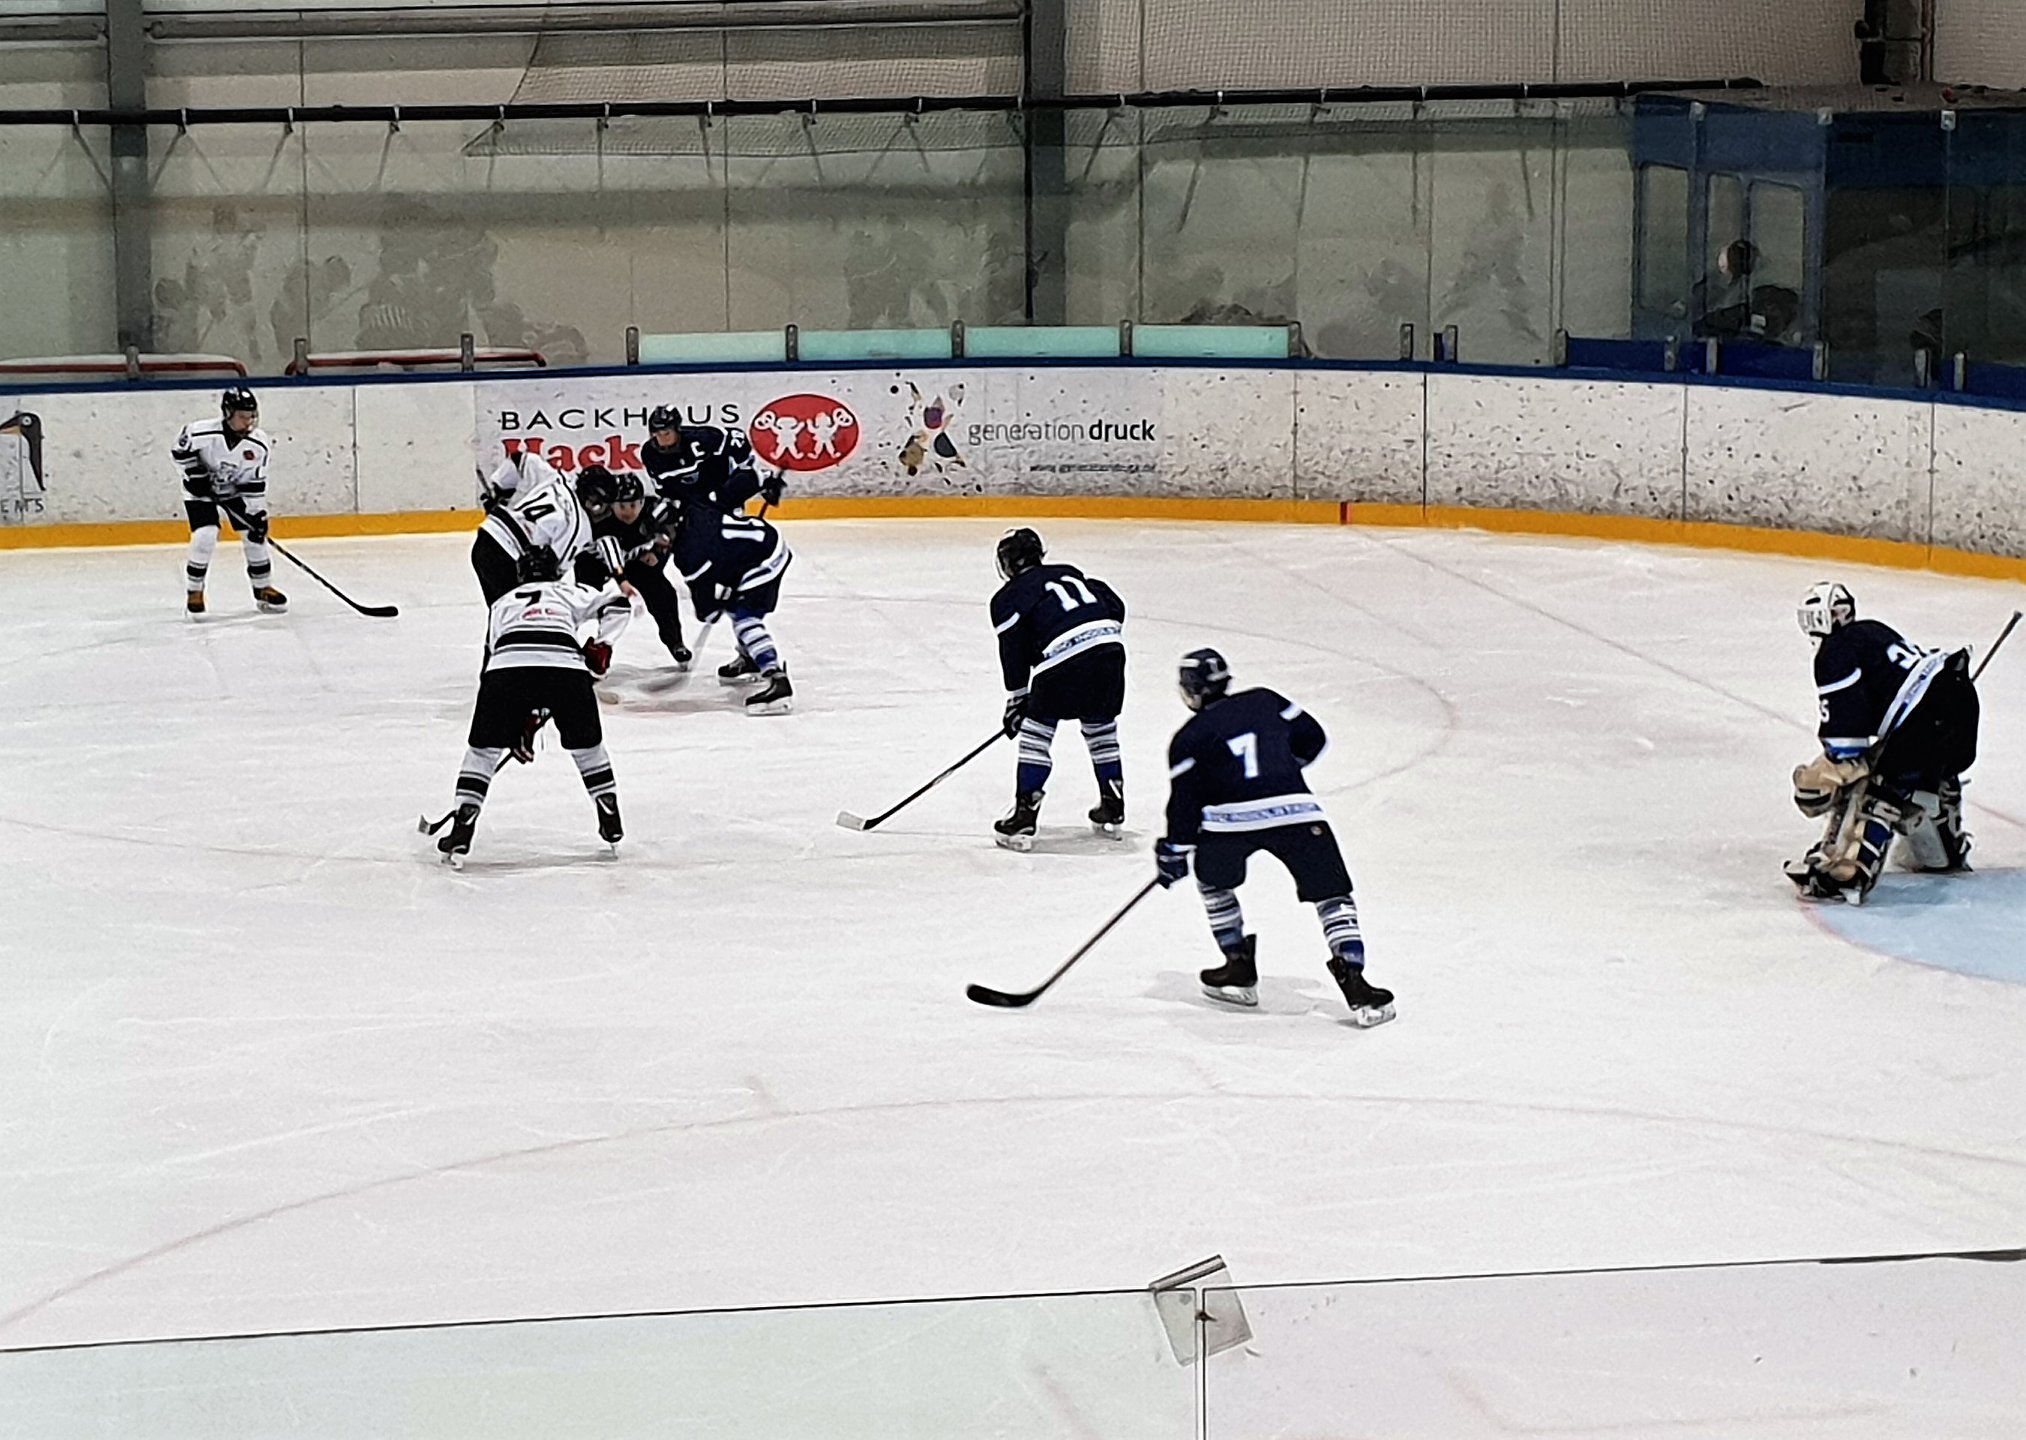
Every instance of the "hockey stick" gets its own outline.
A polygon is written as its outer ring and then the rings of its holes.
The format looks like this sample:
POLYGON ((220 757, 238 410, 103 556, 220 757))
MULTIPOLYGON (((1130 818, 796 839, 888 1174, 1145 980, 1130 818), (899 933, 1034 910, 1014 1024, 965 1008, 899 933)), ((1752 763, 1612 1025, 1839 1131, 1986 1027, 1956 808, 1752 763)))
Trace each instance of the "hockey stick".
MULTIPOLYGON (((363 604, 349 596, 288 550, 270 535, 265 543, 360 614, 375 618, 395 618, 399 612, 395 605, 371 606, 363 604)), ((220 508, 237 527, 250 533, 254 527, 250 519, 221 500, 217 502, 220 508)))
POLYGON ((1002 1008, 1022 1008, 1032 1003, 1051 987, 1125 917, 1133 909, 1159 886, 1161 880, 1157 877, 1149 880, 1049 977, 1039 986, 1028 992, 1006 992, 975 984, 967 985, 966 998, 983 1005, 1002 1008))
POLYGON ((848 811, 839 811, 835 823, 844 828, 861 831, 873 829, 937 786, 1004 736, 1002 729, 996 731, 964 756, 896 804, 878 815, 867 818, 848 811))
POLYGON ((2015 610, 1997 638, 1989 648, 1983 658, 1972 672, 1970 678, 1973 684, 1980 676, 2021 620, 2023 612, 2015 610))

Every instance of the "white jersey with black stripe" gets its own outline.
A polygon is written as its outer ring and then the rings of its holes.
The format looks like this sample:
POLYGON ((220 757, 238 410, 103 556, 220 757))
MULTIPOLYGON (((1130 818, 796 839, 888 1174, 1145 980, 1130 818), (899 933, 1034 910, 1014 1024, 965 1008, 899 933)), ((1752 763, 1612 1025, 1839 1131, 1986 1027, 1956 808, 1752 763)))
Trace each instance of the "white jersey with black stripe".
POLYGON ((567 581, 531 583, 517 586, 494 603, 490 611, 486 671, 545 667, 588 672, 582 646, 588 638, 613 643, 631 619, 631 600, 613 584, 597 590, 567 581))
POLYGON ((509 455, 491 476, 494 489, 510 493, 512 498, 489 514, 481 527, 508 555, 517 558, 531 547, 548 546, 565 566, 592 543, 592 526, 571 486, 556 469, 538 455, 523 451, 509 455))
POLYGON ((171 450, 180 471, 187 499, 242 499, 250 512, 259 513, 266 509, 267 473, 272 443, 265 432, 256 426, 241 438, 228 434, 222 417, 193 420, 180 432, 171 450))

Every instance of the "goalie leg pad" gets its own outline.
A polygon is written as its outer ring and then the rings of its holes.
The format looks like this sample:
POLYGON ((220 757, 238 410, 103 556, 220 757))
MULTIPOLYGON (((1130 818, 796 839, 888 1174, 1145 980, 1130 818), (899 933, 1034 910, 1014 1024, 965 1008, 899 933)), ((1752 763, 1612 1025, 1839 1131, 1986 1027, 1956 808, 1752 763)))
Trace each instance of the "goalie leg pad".
POLYGON ((1792 775, 1795 803, 1802 813, 1812 818, 1826 815, 1842 792, 1866 778, 1869 768, 1860 760, 1835 760, 1824 754, 1796 768, 1792 775))

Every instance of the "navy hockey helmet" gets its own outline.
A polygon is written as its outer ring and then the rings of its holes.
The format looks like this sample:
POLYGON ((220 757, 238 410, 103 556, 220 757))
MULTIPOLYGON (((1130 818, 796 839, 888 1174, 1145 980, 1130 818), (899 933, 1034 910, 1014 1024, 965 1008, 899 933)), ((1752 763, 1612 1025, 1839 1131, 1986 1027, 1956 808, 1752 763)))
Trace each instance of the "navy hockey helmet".
POLYGON ((613 501, 615 505, 645 502, 646 495, 644 483, 638 474, 629 471, 623 472, 614 477, 614 488, 613 501))
POLYGON ((610 471, 602 465, 593 464, 582 468, 576 478, 575 489, 579 499, 593 519, 599 519, 609 512, 616 497, 617 483, 610 471))
POLYGON ((1202 648, 1190 652, 1181 659, 1178 674, 1178 686, 1185 704, 1192 710, 1200 710, 1211 701, 1223 698, 1228 692, 1231 676, 1227 661, 1216 649, 1202 648))
POLYGON ((1002 578, 1009 580, 1020 574, 1041 564, 1045 554, 1045 547, 1037 532, 1027 527, 1020 527, 1008 531, 999 541, 996 548, 997 567, 1002 578))
POLYGON ((678 430, 680 426, 680 419, 678 410, 674 406, 662 405, 654 408, 649 417, 648 426, 651 433, 668 430, 678 430))
POLYGON ((523 551, 517 562, 518 582, 525 584, 551 582, 560 579, 561 567, 559 558, 553 550, 545 545, 537 545, 523 551))
POLYGON ((1846 587, 1837 582, 1818 582, 1807 592, 1797 610, 1798 623, 1803 633, 1818 641, 1842 626, 1850 623, 1856 619, 1854 598, 1846 587))
POLYGON ((224 391, 221 398, 221 417, 228 418, 239 413, 258 414, 258 403, 252 391, 245 387, 233 387, 224 391))

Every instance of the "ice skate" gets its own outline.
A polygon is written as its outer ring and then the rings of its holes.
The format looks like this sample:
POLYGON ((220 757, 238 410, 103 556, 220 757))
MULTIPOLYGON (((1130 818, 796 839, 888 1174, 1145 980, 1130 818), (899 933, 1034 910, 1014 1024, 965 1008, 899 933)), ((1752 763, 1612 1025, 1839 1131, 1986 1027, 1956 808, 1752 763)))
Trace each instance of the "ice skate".
POLYGON ((287 600, 284 594, 269 584, 253 587, 253 594, 259 610, 264 613, 285 613, 287 606, 287 600))
POLYGON ((480 811, 477 805, 461 805, 456 811, 449 832, 436 842, 445 862, 460 869, 470 849, 480 811))
POLYGON ((693 651, 679 642, 668 644, 668 649, 675 668, 679 673, 686 673, 690 670, 693 659, 693 651))
POLYGON ((1362 966, 1354 966, 1339 957, 1327 961, 1327 968, 1342 992, 1349 1008, 1351 1021, 1360 1028, 1369 1028, 1386 1022, 1395 1018, 1394 995, 1388 990, 1374 986, 1365 980, 1362 966))
POLYGON ((186 613, 189 617, 194 619, 203 617, 206 612, 206 601, 205 592, 200 590, 186 592, 186 613))
POLYGON ((1256 936, 1246 935, 1235 947, 1224 949, 1225 960, 1222 965, 1198 972, 1204 995, 1222 1003, 1243 1007, 1257 1007, 1256 936))
POLYGON ((1032 850, 1038 825, 1038 813, 1045 793, 1037 790, 1016 796, 1014 807, 1007 817, 994 822, 995 841, 1000 847, 1024 853, 1032 850))
POLYGON ((755 683, 761 679, 760 671, 747 656, 741 654, 718 668, 717 677, 721 685, 737 685, 755 683))
POLYGON ((762 685, 745 698, 746 713, 750 715, 767 715, 788 713, 793 707, 793 688, 784 667, 771 667, 761 672, 762 685))
POLYGON ((1125 807, 1122 780, 1101 781, 1101 799, 1087 814, 1095 830, 1099 833, 1116 838, 1122 834, 1125 817, 1125 807))
POLYGON ((596 810, 600 836, 609 845, 616 849, 624 834, 616 795, 609 794, 596 797, 594 803, 596 810))

